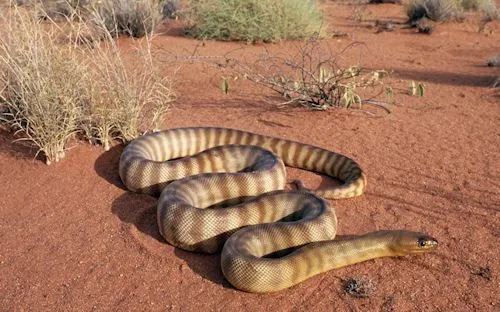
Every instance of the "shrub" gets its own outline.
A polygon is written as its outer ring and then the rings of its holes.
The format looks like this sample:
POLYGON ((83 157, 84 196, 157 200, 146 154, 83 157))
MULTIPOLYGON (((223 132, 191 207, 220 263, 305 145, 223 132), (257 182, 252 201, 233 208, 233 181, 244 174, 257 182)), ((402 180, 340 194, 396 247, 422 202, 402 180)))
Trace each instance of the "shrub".
POLYGON ((269 42, 285 39, 294 39, 307 38, 316 33, 323 34, 324 30, 323 16, 315 0, 191 0, 190 5, 191 21, 192 25, 187 29, 188 33, 198 38, 207 39, 232 40, 239 40, 252 42, 259 41, 269 42))
POLYGON ((136 37, 140 37, 152 32, 161 21, 163 17, 161 4, 160 1, 148 0, 101 0, 94 5, 93 14, 93 20, 103 27, 113 36, 120 34, 124 34, 136 37))
POLYGON ((495 1, 493 0, 455 0, 459 7, 463 8, 465 10, 478 10, 485 6, 488 6, 495 3, 495 1))
POLYGON ((172 1, 144 0, 33 0, 17 2, 22 5, 34 5, 38 10, 40 16, 44 18, 55 19, 89 19, 94 22, 96 19, 100 26, 105 26, 105 30, 115 36, 121 34, 137 37, 141 37, 150 32, 160 23, 163 18, 162 10, 169 9, 175 9, 180 4, 172 1))
POLYGON ((497 55, 488 59, 487 64, 488 67, 500 67, 500 54, 498 55, 497 55))
POLYGON ((90 4, 91 4, 92 0, 24 0, 22 1, 16 1, 16 4, 22 6, 34 6, 38 9, 38 13, 40 17, 44 18, 55 19, 72 19, 76 17, 81 17, 86 11, 90 4))
POLYGON ((369 3, 373 3, 377 4, 384 3, 401 3, 401 0, 369 0, 368 4, 369 3))
POLYGON ((23 133, 22 139, 31 141, 38 147, 38 151, 46 155, 47 164, 64 156, 65 142, 78 131, 78 123, 82 115, 82 107, 88 98, 85 63, 80 60, 78 49, 73 46, 61 46, 57 45, 58 36, 55 27, 41 27, 38 16, 16 10, 16 14, 6 29, 2 29, 2 33, 0 37, 0 67, 2 71, 0 81, 4 88, 0 96, 6 109, 2 117, 16 130, 23 133))
POLYGON ((424 17, 425 17, 433 21, 444 21, 455 20, 461 16, 461 11, 455 0, 409 0, 405 5, 407 15, 411 22, 415 22, 424 17))
POLYGON ((182 5, 180 0, 167 0, 161 2, 162 8, 162 13, 163 17, 168 18, 177 18, 179 14, 179 12, 182 8, 182 5))
POLYGON ((94 70, 92 71, 91 98, 86 112, 87 122, 84 127, 86 139, 96 140, 104 146, 105 150, 109 149, 111 142, 116 139, 127 142, 139 136, 144 129, 157 130, 163 114, 168 108, 174 97, 169 77, 164 75, 156 69, 150 47, 137 49, 136 53, 139 57, 129 62, 136 64, 130 69, 124 64, 128 63, 116 45, 111 40, 108 48, 94 50, 95 58, 90 64, 94 70))
MULTIPOLYGON (((129 62, 135 65, 131 69, 126 66, 127 62, 113 40, 102 42, 91 40, 78 44, 71 40, 69 44, 60 43, 63 30, 57 23, 40 21, 36 12, 13 8, 8 20, 0 21, 5 27, 0 30, 0 96, 3 108, 0 113, 1 119, 16 131, 21 140, 31 141, 45 157, 48 164, 63 157, 69 138, 83 136, 89 140, 103 144, 108 150, 112 140, 117 139, 124 141, 131 140, 146 130, 157 127, 161 116, 173 99, 173 95, 169 78, 157 71, 151 50, 151 37, 144 41, 148 46, 138 46, 137 56, 129 62)), ((105 29, 101 29, 109 37, 113 36, 105 29)))
POLYGON ((272 55, 268 53, 261 54, 257 62, 247 65, 237 61, 228 63, 235 63, 238 72, 243 73, 244 77, 249 80, 270 89, 283 96, 285 102, 278 105, 282 107, 288 105, 300 105, 315 110, 324 110, 335 107, 358 109, 370 113, 364 109, 364 105, 371 105, 391 113, 390 105, 374 99, 377 95, 372 95, 366 100, 363 95, 376 92, 379 96, 383 91, 381 79, 389 74, 385 70, 365 71, 357 66, 343 67, 338 64, 340 55, 336 56, 326 52, 328 49, 321 45, 321 41, 310 38, 299 50, 295 55, 291 56, 272 55))
POLYGON ((470 10, 480 10, 490 19, 498 15, 498 11, 494 0, 411 0, 404 2, 406 12, 412 23, 423 17, 426 17, 434 21, 448 21, 462 18, 463 12, 470 10))

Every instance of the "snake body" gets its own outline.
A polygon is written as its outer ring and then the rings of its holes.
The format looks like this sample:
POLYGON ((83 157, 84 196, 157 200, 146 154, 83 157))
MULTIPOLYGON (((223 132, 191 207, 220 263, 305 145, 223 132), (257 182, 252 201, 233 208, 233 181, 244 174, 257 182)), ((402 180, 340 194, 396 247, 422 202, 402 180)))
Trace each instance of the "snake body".
POLYGON ((172 245, 186 250, 210 253, 222 250, 221 263, 223 274, 232 285, 239 289, 251 292, 270 292, 290 287, 314 275, 339 267, 379 257, 404 255, 436 249, 437 241, 431 237, 421 233, 407 231, 380 231, 346 239, 335 239, 337 222, 334 210, 322 197, 335 199, 352 197, 361 195, 366 187, 366 176, 358 164, 348 157, 311 145, 234 129, 206 127, 170 129, 146 135, 131 142, 124 150, 120 159, 120 176, 126 187, 132 191, 154 195, 161 194, 158 202, 157 219, 161 235, 172 245), (342 185, 320 188, 315 190, 283 191, 286 181, 285 165, 321 173, 342 181, 342 185))

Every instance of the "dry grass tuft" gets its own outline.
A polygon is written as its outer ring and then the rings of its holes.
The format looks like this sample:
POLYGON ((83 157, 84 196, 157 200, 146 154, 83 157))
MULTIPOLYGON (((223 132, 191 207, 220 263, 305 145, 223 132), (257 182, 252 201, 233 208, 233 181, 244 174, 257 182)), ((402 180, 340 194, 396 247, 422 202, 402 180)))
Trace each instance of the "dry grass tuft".
POLYGON ((32 142, 45 157, 48 164, 63 157, 70 138, 83 136, 93 142, 100 142, 107 150, 114 139, 125 141, 133 139, 144 131, 157 128, 163 114, 174 97, 170 79, 161 74, 154 62, 151 47, 151 37, 146 38, 131 59, 126 59, 113 40, 113 35, 104 28, 99 29, 100 35, 105 34, 110 40, 99 42, 97 38, 81 42, 77 39, 80 33, 87 31, 85 24, 75 23, 58 24, 51 20, 45 22, 39 19, 36 10, 14 7, 2 16, 0 34, 0 97, 2 104, 1 118, 17 133, 20 139, 32 142), (61 40, 70 33, 69 43, 61 40), (126 67, 128 61, 136 66, 126 67))
POLYGON ((93 5, 92 15, 92 19, 109 33, 113 36, 123 34, 135 37, 142 37, 150 33, 159 25, 163 18, 162 7, 160 1, 148 0, 102 0, 93 5))
POLYGON ((484 18, 486 20, 490 20, 497 19, 499 14, 494 0, 407 0, 403 2, 407 14, 411 22, 414 22, 424 17, 434 21, 451 21, 463 19, 463 12, 471 10, 479 10, 483 12, 484 18))

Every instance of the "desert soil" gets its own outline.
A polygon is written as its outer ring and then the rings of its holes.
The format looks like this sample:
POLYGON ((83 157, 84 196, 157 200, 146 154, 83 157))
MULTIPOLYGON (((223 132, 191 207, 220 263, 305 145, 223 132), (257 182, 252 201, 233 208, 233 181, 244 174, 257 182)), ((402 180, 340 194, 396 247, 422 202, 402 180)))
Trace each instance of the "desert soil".
MULTIPOLYGON (((226 75, 209 60, 230 52, 240 58, 251 58, 267 47, 275 53, 293 51, 301 44, 294 42, 249 45, 235 42, 201 42, 179 36, 176 24, 166 24, 154 42, 155 48, 169 60, 175 55, 181 67, 176 76, 177 101, 165 116, 164 128, 208 125, 238 128, 300 141, 330 149, 354 157, 368 173, 368 188, 363 196, 354 199, 334 201, 339 221, 339 234, 358 234, 383 229, 407 229, 429 233, 440 241, 438 252, 411 257, 378 259, 321 274, 285 291, 269 294, 250 294, 233 289, 221 273, 218 255, 194 254, 173 248, 160 238, 155 222, 155 198, 131 193, 125 190, 118 175, 118 160, 123 147, 118 145, 105 153, 101 147, 76 142, 61 162, 48 166, 33 157, 32 150, 12 141, 12 136, 4 131, 0 136, 0 179, 2 183, 0 201, 0 311, 86 311, 90 310, 145 311, 493 311, 499 310, 500 262, 500 97, 489 86, 500 73, 499 69, 486 67, 486 59, 500 53, 500 21, 490 23, 484 32, 478 33, 479 15, 471 14, 465 22, 439 25, 431 35, 416 34, 415 30, 396 27, 395 31, 376 33, 375 19, 403 23, 405 19, 401 6, 390 4, 355 7, 346 3, 328 2, 324 5, 331 29, 344 32, 348 35, 324 40, 334 53, 356 40, 365 43, 349 55, 366 68, 392 70, 396 101, 391 114, 379 113, 375 116, 343 109, 312 111, 302 108, 275 108, 281 99, 271 92, 241 79, 230 82, 229 94, 223 95, 220 89, 221 76, 226 75), (356 298, 345 293, 342 283, 351 278, 362 278, 373 283, 374 288, 367 298, 356 298), (408 96, 406 90, 412 80, 425 83, 425 97, 408 96), (352 19, 354 9, 361 9, 362 22, 352 19), (186 61, 194 53, 198 58, 186 61)), ((321 176, 290 168, 289 177, 301 179, 313 188, 323 182, 321 176)), ((127 38, 119 41, 125 50, 132 45, 127 38)))

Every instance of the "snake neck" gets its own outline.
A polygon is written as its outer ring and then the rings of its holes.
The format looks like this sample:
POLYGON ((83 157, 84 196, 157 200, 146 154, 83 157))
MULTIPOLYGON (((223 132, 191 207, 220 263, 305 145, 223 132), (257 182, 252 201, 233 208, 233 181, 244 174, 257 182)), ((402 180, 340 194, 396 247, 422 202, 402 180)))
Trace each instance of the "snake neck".
POLYGON ((395 233, 390 231, 380 231, 358 236, 345 236, 336 238, 334 241, 317 243, 314 248, 323 249, 324 255, 329 259, 324 259, 327 265, 323 269, 328 270, 342 267, 377 258, 386 257, 403 256, 407 254, 399 250, 394 245, 394 239, 395 233))

